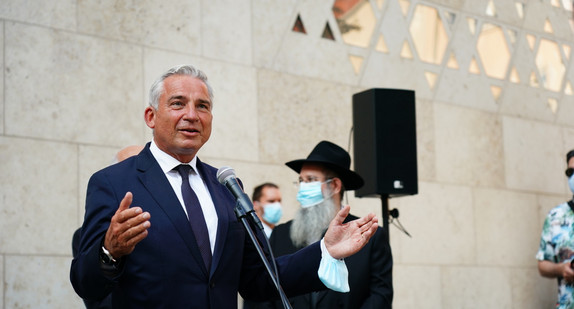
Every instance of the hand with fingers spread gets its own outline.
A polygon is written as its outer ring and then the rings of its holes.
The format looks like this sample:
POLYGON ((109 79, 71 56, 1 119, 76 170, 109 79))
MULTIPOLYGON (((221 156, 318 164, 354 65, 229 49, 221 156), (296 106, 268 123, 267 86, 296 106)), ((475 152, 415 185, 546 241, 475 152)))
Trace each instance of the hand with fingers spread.
POLYGON ((141 211, 143 210, 139 207, 130 208, 133 198, 132 192, 127 192, 111 220, 110 225, 105 235, 104 246, 116 260, 131 253, 137 244, 147 236, 148 232, 147 230, 150 226, 150 213, 141 211))
POLYGON ((378 218, 372 213, 364 217, 345 223, 343 223, 350 210, 350 206, 348 205, 340 210, 330 224, 324 238, 326 248, 331 256, 336 259, 341 259, 353 255, 366 245, 378 228, 378 218))

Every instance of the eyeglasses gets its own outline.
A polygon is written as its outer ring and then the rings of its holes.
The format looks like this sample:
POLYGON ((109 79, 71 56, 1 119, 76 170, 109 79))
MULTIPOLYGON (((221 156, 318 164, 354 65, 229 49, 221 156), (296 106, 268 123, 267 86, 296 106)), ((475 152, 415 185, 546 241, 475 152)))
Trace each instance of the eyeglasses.
POLYGON ((569 179, 574 173, 574 168, 570 168, 572 167, 568 168, 567 168, 565 172, 566 175, 569 179))
POLYGON ((293 182, 294 185, 298 187, 301 183, 306 183, 317 182, 326 183, 332 180, 332 178, 326 179, 325 181, 321 181, 319 178, 311 176, 305 179, 300 178, 296 181, 293 182))
POLYGON ((304 179, 302 178, 300 178, 295 182, 297 185, 304 182, 304 183, 317 182, 321 180, 318 177, 314 176, 310 176, 304 179))

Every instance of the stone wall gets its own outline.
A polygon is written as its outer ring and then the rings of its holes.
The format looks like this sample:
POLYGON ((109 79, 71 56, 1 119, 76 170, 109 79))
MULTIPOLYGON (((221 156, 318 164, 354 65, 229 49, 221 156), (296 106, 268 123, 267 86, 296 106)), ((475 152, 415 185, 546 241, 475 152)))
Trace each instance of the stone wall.
MULTIPOLYGON (((0 283, 0 308, 82 308, 82 304, 69 283, 72 234, 82 223, 86 184, 91 174, 111 163, 114 153, 125 145, 146 143, 152 137, 142 118, 150 83, 172 64, 192 63, 206 72, 215 90, 213 136, 198 156, 216 166, 233 166, 249 192, 262 181, 278 182, 283 192, 286 222, 296 212, 296 174, 284 165, 286 161, 305 157, 319 140, 327 139, 347 148, 352 122, 352 95, 368 88, 398 88, 415 90, 416 101, 419 194, 390 200, 390 207, 400 209, 400 221, 412 238, 389 226, 394 258, 395 308, 550 308, 555 300, 555 281, 539 277, 534 258, 545 213, 571 196, 564 175, 566 151, 574 147, 573 47, 572 10, 563 0, 478 1, 472 0, 374 0, 367 2, 373 22, 364 46, 349 44, 332 11, 334 1, 296 0, 175 1, 7 0, 0 2, 0 283), (414 34, 421 17, 421 9, 441 17, 437 29, 447 38, 437 53, 426 54, 432 46, 414 34), (564 66, 556 72, 544 65, 552 61, 564 66), (298 18, 306 31, 293 31, 298 18), (556 47, 545 55, 540 51, 546 46, 556 47), (324 34, 328 25, 332 37, 324 34)), ((355 198, 352 192, 347 196, 356 216, 375 211, 381 218, 381 201, 374 198, 355 198)))

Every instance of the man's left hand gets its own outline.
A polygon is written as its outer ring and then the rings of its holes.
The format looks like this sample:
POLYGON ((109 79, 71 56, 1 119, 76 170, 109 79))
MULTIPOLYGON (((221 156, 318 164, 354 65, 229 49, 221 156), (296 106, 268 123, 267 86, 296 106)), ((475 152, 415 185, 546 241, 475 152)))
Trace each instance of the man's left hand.
POLYGON ((343 259, 356 253, 367 244, 369 240, 374 234, 378 227, 378 218, 372 213, 371 213, 364 217, 345 223, 343 223, 350 211, 350 206, 347 205, 337 213, 336 217, 332 220, 326 233, 324 239, 326 248, 331 256, 336 259, 343 259))

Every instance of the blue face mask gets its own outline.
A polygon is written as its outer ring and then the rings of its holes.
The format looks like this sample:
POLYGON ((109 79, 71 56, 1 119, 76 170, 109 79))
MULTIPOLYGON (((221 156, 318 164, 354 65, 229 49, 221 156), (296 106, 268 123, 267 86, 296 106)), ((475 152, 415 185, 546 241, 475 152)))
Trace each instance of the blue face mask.
POLYGON ((324 201, 324 197, 321 188, 322 182, 317 181, 313 182, 301 182, 299 186, 299 190, 297 194, 297 199, 302 207, 305 208, 311 207, 319 204, 324 201))
POLYGON ((572 175, 569 179, 568 181, 570 189, 574 194, 574 175, 572 175))
POLYGON ((263 219, 267 222, 271 224, 275 224, 278 223, 282 215, 282 210, 281 205, 278 201, 274 203, 266 204, 264 207, 263 219))

